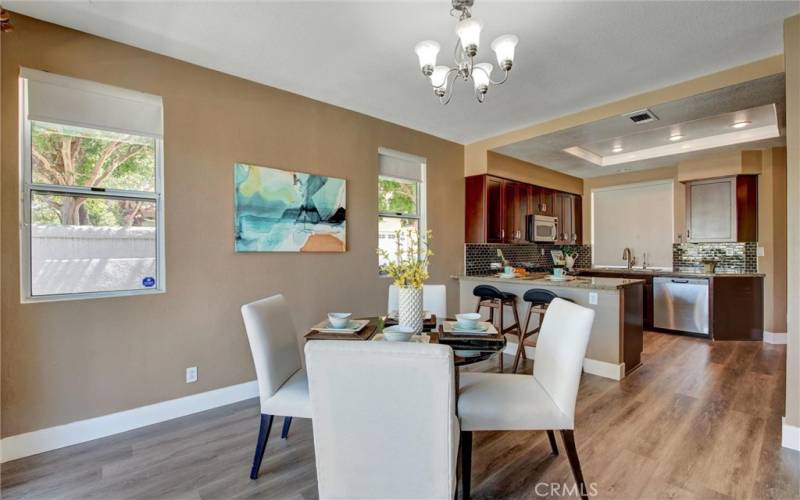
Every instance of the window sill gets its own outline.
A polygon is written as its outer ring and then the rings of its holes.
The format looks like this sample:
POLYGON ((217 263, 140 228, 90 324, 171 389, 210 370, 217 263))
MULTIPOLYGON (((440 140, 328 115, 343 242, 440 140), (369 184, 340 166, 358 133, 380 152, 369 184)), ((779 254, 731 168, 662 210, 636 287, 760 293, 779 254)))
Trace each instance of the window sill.
POLYGON ((166 289, 157 289, 128 290, 122 291, 94 292, 65 294, 38 296, 22 296, 20 302, 22 304, 30 304, 48 302, 55 302, 99 299, 106 298, 125 297, 160 294, 166 293, 166 289))

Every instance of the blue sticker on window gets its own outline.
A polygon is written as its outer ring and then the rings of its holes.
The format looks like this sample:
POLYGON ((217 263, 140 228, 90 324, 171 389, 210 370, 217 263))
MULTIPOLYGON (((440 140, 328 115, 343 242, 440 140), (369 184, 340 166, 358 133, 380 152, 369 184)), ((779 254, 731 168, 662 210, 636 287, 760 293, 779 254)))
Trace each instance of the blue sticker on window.
POLYGON ((145 277, 142 281, 143 286, 146 287, 153 287, 155 284, 155 278, 151 277, 147 276, 149 277, 145 277))

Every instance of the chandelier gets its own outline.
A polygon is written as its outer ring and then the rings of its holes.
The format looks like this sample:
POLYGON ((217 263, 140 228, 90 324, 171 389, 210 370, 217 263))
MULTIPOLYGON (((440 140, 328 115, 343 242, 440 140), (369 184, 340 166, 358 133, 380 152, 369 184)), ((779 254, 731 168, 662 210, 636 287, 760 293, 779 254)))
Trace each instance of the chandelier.
POLYGON ((508 34, 498 37, 490 45, 496 56, 499 67, 504 73, 501 80, 496 81, 491 78, 493 67, 491 63, 475 63, 474 59, 478 52, 482 23, 471 18, 470 7, 474 5, 474 0, 452 0, 451 16, 459 18, 455 31, 458 39, 454 52, 455 67, 451 68, 443 65, 437 66, 435 62, 441 46, 436 41, 428 40, 420 42, 415 46, 422 74, 430 78, 434 93, 443 105, 447 105, 452 97, 453 85, 457 79, 473 82, 475 97, 480 104, 484 101, 490 85, 499 85, 505 83, 513 64, 515 48, 518 43, 518 36, 508 34))

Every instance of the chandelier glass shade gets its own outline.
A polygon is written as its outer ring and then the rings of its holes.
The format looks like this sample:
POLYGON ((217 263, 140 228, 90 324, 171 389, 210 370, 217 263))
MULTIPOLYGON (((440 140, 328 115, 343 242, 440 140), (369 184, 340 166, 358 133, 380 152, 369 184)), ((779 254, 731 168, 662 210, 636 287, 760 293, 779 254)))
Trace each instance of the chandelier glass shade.
POLYGON ((494 40, 490 46, 496 56, 498 67, 503 73, 501 80, 492 80, 493 65, 489 63, 476 63, 474 59, 480 47, 480 35, 483 27, 482 23, 471 18, 470 8, 475 0, 452 0, 451 15, 460 17, 455 29, 457 41, 454 53, 454 67, 435 64, 441 47, 438 42, 430 40, 419 42, 415 48, 422 74, 429 77, 434 93, 442 104, 448 104, 451 98, 455 81, 460 78, 464 83, 472 79, 475 97, 478 102, 483 102, 490 86, 504 84, 513 65, 518 36, 510 34, 502 35, 494 40))

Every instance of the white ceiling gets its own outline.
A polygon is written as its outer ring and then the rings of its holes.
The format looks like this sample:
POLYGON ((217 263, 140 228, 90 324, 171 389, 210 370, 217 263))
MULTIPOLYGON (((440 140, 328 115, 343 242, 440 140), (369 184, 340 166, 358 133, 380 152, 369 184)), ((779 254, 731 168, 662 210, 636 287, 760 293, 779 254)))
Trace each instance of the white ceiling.
POLYGON ((491 89, 486 104, 476 104, 468 87, 463 85, 446 108, 437 103, 426 80, 419 72, 413 46, 422 39, 436 39, 443 45, 439 63, 451 64, 455 19, 449 16, 450 1, 272 2, 101 1, 95 0, 51 1, 7 0, 2 3, 7 9, 156 52, 347 108, 462 143, 467 143, 593 106, 781 53, 783 19, 800 11, 799 2, 517 2, 477 0, 472 15, 485 23, 479 59, 494 62, 487 44, 499 34, 516 33, 520 39, 515 66, 506 85, 491 89))

